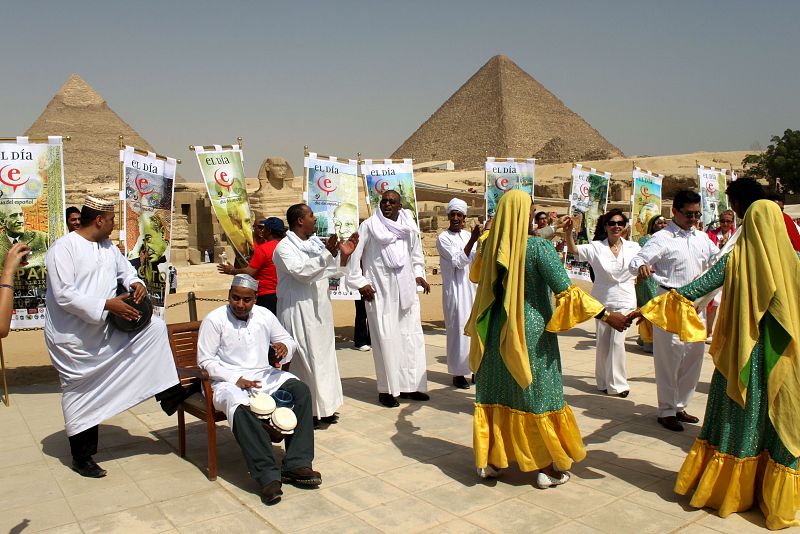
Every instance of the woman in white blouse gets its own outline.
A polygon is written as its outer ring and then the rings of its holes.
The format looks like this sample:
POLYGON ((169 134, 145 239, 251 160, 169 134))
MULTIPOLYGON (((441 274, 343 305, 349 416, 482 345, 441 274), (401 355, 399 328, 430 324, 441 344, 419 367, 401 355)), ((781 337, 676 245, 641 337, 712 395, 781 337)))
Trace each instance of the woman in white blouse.
MULTIPOLYGON (((622 237, 628 223, 628 218, 617 208, 605 214, 592 243, 576 246, 572 230, 574 223, 570 218, 564 225, 567 248, 578 260, 590 263, 595 275, 594 284, 591 294, 609 310, 626 314, 636 309, 635 278, 629 271, 630 262, 640 250, 639 245, 622 237)), ((595 372, 597 389, 607 394, 627 397, 630 391, 626 376, 625 332, 618 332, 598 319, 596 331, 596 365, 595 372)))

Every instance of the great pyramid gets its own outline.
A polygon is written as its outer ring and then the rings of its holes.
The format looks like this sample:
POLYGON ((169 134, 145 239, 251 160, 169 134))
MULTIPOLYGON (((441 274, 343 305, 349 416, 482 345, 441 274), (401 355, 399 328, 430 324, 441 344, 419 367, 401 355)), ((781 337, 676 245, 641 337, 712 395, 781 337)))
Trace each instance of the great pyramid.
POLYGON ((117 198, 119 187, 119 135, 123 135, 126 144, 150 151, 156 150, 110 108, 104 98, 77 74, 72 74, 50 101, 43 112, 27 131, 26 135, 33 137, 52 135, 71 136, 71 141, 64 141, 64 163, 67 205, 82 205, 85 195, 88 191, 110 198, 117 198))
POLYGON ((453 160, 457 168, 473 168, 482 166, 486 155, 502 157, 537 157, 541 163, 552 163, 585 160, 596 160, 622 156, 622 152, 604 138, 582 118, 568 108, 554 95, 505 55, 497 55, 492 58, 463 85, 392 154, 392 158, 413 157, 419 161, 449 159, 453 160))

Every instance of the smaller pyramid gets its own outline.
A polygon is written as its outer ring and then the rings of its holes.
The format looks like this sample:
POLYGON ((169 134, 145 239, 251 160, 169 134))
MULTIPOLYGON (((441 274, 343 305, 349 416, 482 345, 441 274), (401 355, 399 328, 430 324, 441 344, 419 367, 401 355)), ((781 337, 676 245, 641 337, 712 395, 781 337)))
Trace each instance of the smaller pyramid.
POLYGON ((104 98, 77 74, 72 74, 58 91, 25 134, 32 137, 45 137, 49 135, 71 136, 70 140, 64 142, 64 164, 67 204, 81 206, 88 191, 107 197, 118 198, 119 182, 119 135, 124 136, 124 143, 144 150, 155 151, 153 147, 111 109, 104 98))
POLYGON ((548 90, 506 56, 498 55, 492 58, 463 85, 392 154, 393 158, 413 157, 419 161, 449 159, 453 160, 457 168, 474 168, 483 166, 486 155, 501 157, 537 157, 541 163, 552 163, 604 159, 622 156, 622 152, 548 90))

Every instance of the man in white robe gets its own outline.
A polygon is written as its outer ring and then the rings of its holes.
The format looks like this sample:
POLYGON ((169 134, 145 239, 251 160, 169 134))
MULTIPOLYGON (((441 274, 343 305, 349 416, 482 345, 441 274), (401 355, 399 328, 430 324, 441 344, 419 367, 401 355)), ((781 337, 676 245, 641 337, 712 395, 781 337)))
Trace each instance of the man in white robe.
POLYGON ((233 279, 228 297, 229 303, 210 312, 202 322, 198 336, 198 365, 208 372, 212 380, 213 402, 216 409, 225 412, 233 433, 243 453, 251 476, 260 484, 262 502, 272 504, 280 500, 282 481, 305 487, 314 487, 321 484, 321 474, 311 469, 314 453, 313 423, 309 388, 292 374, 274 367, 269 360, 269 348, 274 349, 278 365, 288 363, 297 349, 296 343, 267 308, 256 305, 258 282, 248 274, 238 274, 233 279), (286 453, 281 467, 275 462, 270 435, 249 407, 251 393, 261 392, 271 395, 280 390, 290 393, 297 422, 293 434, 286 436, 286 453))
POLYGON ((140 311, 124 302, 128 294, 116 296, 117 283, 134 292, 134 300, 140 302, 146 295, 146 289, 131 265, 109 239, 114 226, 114 203, 88 197, 81 213, 81 227, 58 239, 46 253, 47 282, 45 340, 54 366, 58 372, 63 392, 62 401, 66 430, 73 458, 73 469, 84 476, 98 478, 107 474, 91 458, 97 451, 99 423, 124 411, 157 393, 157 400, 181 392, 164 322, 153 316, 149 324, 136 333, 127 333, 116 328, 107 320, 110 313, 126 320, 137 320, 140 311))
POLYGON ((481 226, 476 224, 471 233, 464 229, 467 212, 467 204, 462 200, 455 198, 450 201, 447 208, 449 227, 438 236, 436 245, 440 256, 440 264, 442 280, 442 299, 447 339, 446 345, 448 372, 453 378, 453 385, 462 389, 469 389, 469 383, 465 377, 470 374, 469 358, 470 338, 464 334, 464 328, 469 317, 475 296, 477 286, 469 280, 470 266, 475 256, 475 246, 481 234, 481 226))
POLYGON ((410 213, 402 208, 400 194, 390 189, 382 195, 379 210, 359 226, 359 242, 349 262, 347 280, 350 287, 358 290, 365 301, 375 364, 379 402, 387 407, 399 406, 396 396, 415 400, 428 400, 425 346, 420 319, 419 299, 416 292, 417 285, 427 293, 431 291, 425 279, 424 261, 418 229, 410 213))
POLYGON ((313 400, 313 413, 316 425, 337 423, 336 411, 343 403, 343 393, 336 355, 334 326, 332 308, 328 291, 328 278, 345 274, 341 268, 355 247, 357 237, 342 244, 341 255, 337 235, 333 234, 324 242, 314 235, 316 227, 316 218, 312 210, 305 204, 296 204, 287 209, 287 220, 290 230, 276 248, 272 258, 277 272, 278 284, 278 317, 281 323, 298 344, 298 350, 291 366, 292 372, 310 388, 313 400))

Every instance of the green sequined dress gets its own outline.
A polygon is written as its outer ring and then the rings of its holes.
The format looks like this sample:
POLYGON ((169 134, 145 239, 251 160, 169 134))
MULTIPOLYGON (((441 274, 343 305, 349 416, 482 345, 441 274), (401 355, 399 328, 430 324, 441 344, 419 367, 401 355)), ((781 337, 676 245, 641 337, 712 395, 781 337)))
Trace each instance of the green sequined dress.
POLYGON ((573 415, 564 398, 560 354, 556 335, 544 330, 553 313, 551 302, 552 292, 559 293, 568 289, 571 282, 552 243, 541 238, 530 237, 527 244, 525 266, 524 310, 525 335, 533 383, 523 390, 508 371, 499 352, 502 306, 502 298, 497 298, 491 312, 484 357, 476 374, 476 400, 474 424, 474 442, 477 466, 507 467, 510 462, 516 462, 523 471, 539 470, 555 462, 557 467, 564 470, 585 457, 585 450, 573 415))
MULTIPOLYGON (((750 356, 750 377, 744 410, 727 395, 727 380, 718 370, 714 371, 711 381, 703 427, 680 471, 675 488, 676 492, 683 494, 695 489, 691 504, 696 507, 710 507, 718 509, 721 517, 752 507, 755 496, 764 511, 769 528, 781 528, 793 524, 800 487, 800 477, 797 472, 798 458, 792 456, 780 440, 769 418, 763 333, 764 328, 750 356)), ((706 274, 676 291, 690 300, 694 300, 723 285, 729 254, 725 254, 706 274)))

